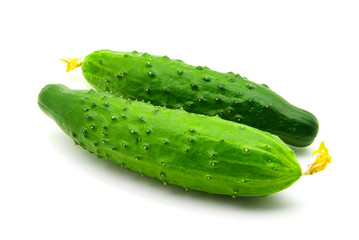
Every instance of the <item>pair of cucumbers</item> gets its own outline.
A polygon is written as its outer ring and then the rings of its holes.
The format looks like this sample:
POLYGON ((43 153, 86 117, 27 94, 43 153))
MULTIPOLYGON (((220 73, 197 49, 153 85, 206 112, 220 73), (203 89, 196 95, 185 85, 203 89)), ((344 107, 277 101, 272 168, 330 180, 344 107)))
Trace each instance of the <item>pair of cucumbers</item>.
MULTIPOLYGON (((301 168, 292 150, 286 144, 301 147, 310 146, 318 132, 318 121, 314 115, 290 104, 265 85, 252 82, 238 74, 217 72, 206 67, 189 65, 180 60, 173 60, 166 56, 154 56, 147 53, 100 50, 89 55, 81 62, 77 59, 63 60, 68 63, 68 71, 81 66, 84 77, 97 90, 72 90, 61 84, 49 84, 41 90, 38 100, 39 107, 56 122, 64 132, 72 138, 76 144, 101 158, 106 158, 123 167, 160 180, 165 184, 170 183, 189 189, 233 196, 265 196, 282 190, 290 186, 303 175, 301 168)), ((310 174, 322 170, 330 160, 327 148, 321 143, 318 159, 305 174, 310 174)))

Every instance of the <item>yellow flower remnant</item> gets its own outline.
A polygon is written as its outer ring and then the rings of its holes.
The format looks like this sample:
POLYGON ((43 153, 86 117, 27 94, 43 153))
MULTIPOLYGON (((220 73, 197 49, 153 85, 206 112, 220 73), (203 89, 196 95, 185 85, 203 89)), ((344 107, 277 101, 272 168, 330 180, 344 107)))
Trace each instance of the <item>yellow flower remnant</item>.
POLYGON ((308 170, 302 175, 311 175, 315 173, 319 172, 325 169, 327 165, 327 164, 331 162, 331 157, 329 154, 328 149, 324 144, 322 141, 318 149, 318 150, 312 152, 312 156, 316 154, 318 154, 318 155, 314 163, 309 165, 308 166, 308 170))
POLYGON ((81 59, 79 58, 68 58, 67 60, 65 59, 59 59, 62 61, 67 63, 67 66, 66 71, 68 72, 82 65, 81 59))

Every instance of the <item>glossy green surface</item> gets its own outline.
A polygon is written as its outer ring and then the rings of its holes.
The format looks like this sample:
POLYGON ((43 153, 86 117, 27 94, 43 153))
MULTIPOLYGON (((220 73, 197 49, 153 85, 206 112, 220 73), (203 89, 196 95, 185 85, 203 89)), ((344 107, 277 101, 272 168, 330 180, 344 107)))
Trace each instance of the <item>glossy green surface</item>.
POLYGON ((176 110, 153 106, 147 103, 127 100, 110 94, 96 92, 92 90, 72 90, 63 85, 50 84, 43 88, 38 97, 38 103, 41 109, 55 121, 65 133, 73 139, 75 143, 102 158, 106 158, 122 166, 168 183, 178 185, 188 189, 199 190, 211 193, 235 196, 263 196, 277 192, 288 187, 301 177, 301 169, 292 150, 276 136, 270 134, 245 125, 239 124, 219 118, 190 113, 183 110, 176 110))
POLYGON ((242 123, 277 135, 288 144, 299 147, 305 147, 312 143, 318 132, 319 125, 315 115, 290 104, 263 84, 257 84, 242 77, 238 74, 217 72, 205 67, 195 67, 178 60, 173 60, 165 56, 154 56, 147 53, 129 52, 117 52, 109 50, 100 50, 89 55, 83 60, 82 71, 84 76, 93 87, 100 91, 108 91, 126 98, 149 101, 155 105, 165 106, 169 108, 178 108, 182 107, 187 111, 211 116, 216 115, 224 119, 242 123))

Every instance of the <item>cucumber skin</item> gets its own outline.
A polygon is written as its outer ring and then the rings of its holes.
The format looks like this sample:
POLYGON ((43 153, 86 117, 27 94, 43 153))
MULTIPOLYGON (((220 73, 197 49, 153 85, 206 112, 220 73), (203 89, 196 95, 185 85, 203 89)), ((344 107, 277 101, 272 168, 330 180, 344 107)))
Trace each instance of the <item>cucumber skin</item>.
POLYGON ((301 177, 301 169, 292 150, 276 136, 270 134, 248 126, 217 118, 190 113, 183 110, 176 110, 160 107, 156 107, 147 103, 127 100, 108 93, 99 93, 92 90, 72 90, 63 85, 50 84, 44 87, 39 94, 38 101, 40 108, 56 122, 65 133, 73 139, 75 143, 102 158, 106 158, 117 164, 167 183, 178 185, 188 189, 204 191, 209 193, 236 196, 265 196, 287 188, 301 177))
POLYGON ((82 72, 89 84, 99 91, 107 91, 128 98, 149 101, 155 105, 165 106, 169 108, 182 108, 187 111, 211 116, 216 115, 224 119, 245 124, 279 136, 285 143, 298 147, 304 147, 310 145, 318 134, 319 124, 315 116, 309 112, 292 105, 270 89, 264 84, 257 84, 242 77, 238 74, 217 72, 205 67, 196 67, 186 64, 180 60, 173 60, 165 56, 154 56, 147 53, 129 52, 119 52, 108 50, 100 50, 87 55, 82 64, 82 72))

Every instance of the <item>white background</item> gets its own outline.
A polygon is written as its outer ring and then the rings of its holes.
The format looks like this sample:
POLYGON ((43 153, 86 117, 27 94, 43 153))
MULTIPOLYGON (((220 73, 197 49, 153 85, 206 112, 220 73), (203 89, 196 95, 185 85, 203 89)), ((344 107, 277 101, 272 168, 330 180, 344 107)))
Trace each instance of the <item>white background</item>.
POLYGON ((358 239, 358 169, 359 165, 358 142, 359 13, 358 1, 275 1, 85 1, 33 1, 4 1, 0 3, 1 134, 0 177, 0 239, 230 239, 325 239, 332 237, 343 239, 358 239), (265 83, 293 104, 313 112, 320 121, 320 132, 314 143, 307 148, 294 150, 303 169, 315 160, 310 154, 324 140, 332 156, 332 162, 325 171, 312 176, 303 177, 287 190, 263 198, 232 198, 191 191, 187 192, 178 187, 166 185, 133 172, 128 172, 105 160, 97 158, 73 144, 72 140, 63 133, 55 123, 41 112, 37 105, 37 95, 42 87, 50 83, 61 83, 73 88, 90 89, 79 70, 65 73, 65 65, 59 58, 83 57, 95 50, 104 48, 123 51, 134 50, 181 59, 192 65, 205 65, 222 72, 234 71, 258 83, 265 83))

